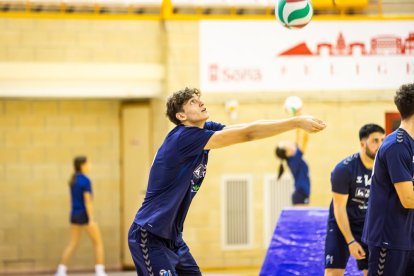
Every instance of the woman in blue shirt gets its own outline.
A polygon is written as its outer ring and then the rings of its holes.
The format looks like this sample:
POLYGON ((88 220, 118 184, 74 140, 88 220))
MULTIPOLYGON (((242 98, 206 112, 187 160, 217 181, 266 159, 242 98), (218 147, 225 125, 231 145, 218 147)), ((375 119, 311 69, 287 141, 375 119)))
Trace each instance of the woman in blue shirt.
POLYGON ((71 209, 70 220, 71 224, 70 231, 70 240, 64 251, 59 265, 57 271, 56 276, 66 276, 67 264, 70 258, 77 246, 83 229, 86 229, 93 243, 95 253, 96 263, 95 268, 96 276, 106 276, 104 265, 104 250, 99 227, 95 221, 92 199, 92 189, 90 180, 86 175, 90 170, 89 164, 85 156, 79 156, 74 159, 74 172, 69 182, 71 197, 71 209))
POLYGON ((286 160, 288 166, 293 176, 294 180, 294 185, 295 189, 292 195, 292 205, 306 205, 309 203, 310 189, 310 184, 309 169, 307 163, 303 160, 303 155, 305 151, 308 140, 308 134, 301 129, 297 129, 296 142, 286 141, 280 142, 276 148, 275 152, 277 157, 281 159, 281 162, 278 175, 278 180, 283 175, 284 171, 283 161, 286 160))

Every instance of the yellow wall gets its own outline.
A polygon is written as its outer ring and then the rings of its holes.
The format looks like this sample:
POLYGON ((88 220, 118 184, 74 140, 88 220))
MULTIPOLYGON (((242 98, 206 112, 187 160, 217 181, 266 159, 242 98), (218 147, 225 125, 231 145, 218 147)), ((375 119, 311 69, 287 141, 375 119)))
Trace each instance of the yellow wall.
MULTIPOLYGON (((58 92, 55 99, 18 99, 0 98, 0 206, 1 212, 0 219, 0 272, 39 270, 53 270, 57 265, 69 237, 69 196, 67 182, 72 172, 72 160, 75 154, 86 154, 92 162, 92 171, 90 175, 94 189, 94 198, 97 220, 101 228, 105 249, 106 264, 108 268, 121 268, 121 236, 120 193, 121 184, 120 167, 120 100, 71 100, 59 99, 58 92)), ((0 18, 0 62, 22 62, 45 63, 53 62, 100 63, 122 63, 161 64, 163 57, 161 49, 163 35, 161 25, 159 21, 113 21, 0 18)), ((93 269, 94 259, 91 244, 85 232, 80 245, 69 265, 70 270, 93 269)), ((155 126, 153 138, 160 140, 159 128, 155 126)), ((159 100, 153 99, 150 106, 159 106, 159 100)), ((154 115, 154 121, 161 121, 154 115)), ((162 127, 165 122, 156 124, 162 127)))
MULTIPOLYGON (((109 266, 119 266, 119 255, 109 253, 120 251, 119 241, 120 237, 119 230, 119 124, 118 120, 119 104, 115 101, 101 101, 97 100, 79 101, 57 100, 14 100, 2 99, 0 103, 0 207, 1 211, 0 238, 0 271, 36 269, 50 269, 57 264, 69 236, 69 193, 68 180, 73 171, 72 160, 76 154, 85 154, 90 159, 92 170, 90 176, 93 184, 96 215, 104 237, 112 237, 104 239, 107 252, 106 257, 109 266)), ((84 235, 81 245, 72 261, 79 268, 90 267, 94 260, 91 244, 84 235)))
POLYGON ((126 63, 162 63, 162 54, 160 50, 162 38, 162 24, 157 21, 136 21, 128 20, 118 21, 90 20, 84 19, 72 20, 40 19, 28 19, 16 18, 10 19, 0 18, 0 61, 64 62, 103 62, 126 63))
MULTIPOLYGON (((91 176, 96 192, 95 198, 98 221, 102 228, 108 267, 121 267, 120 200, 120 125, 119 118, 120 100, 54 100, 10 99, 2 98, 0 105, 0 210, 0 272, 16 269, 50 270, 55 268, 68 236, 68 193, 66 183, 71 171, 71 159, 74 154, 83 153, 91 157, 93 168, 91 176)), ((199 87, 198 64, 198 23, 194 21, 175 21, 164 23, 157 21, 124 21, 49 19, 0 19, 0 62, 95 62, 164 64, 167 72, 165 87, 166 94, 186 86, 199 87)), ((205 181, 189 212, 185 227, 184 237, 202 269, 217 267, 261 267, 267 245, 263 240, 263 174, 275 172, 278 164, 273 153, 275 144, 282 139, 293 139, 295 133, 291 132, 277 137, 253 143, 212 151, 205 181), (222 174, 245 173, 253 175, 253 191, 254 239, 252 248, 241 250, 222 250, 221 244, 220 181, 222 174)), ((392 101, 393 91, 347 92, 299 93, 305 102, 305 110, 327 121, 328 127, 324 132, 311 136, 306 159, 310 165, 312 185, 311 205, 328 207, 330 199, 329 174, 335 164, 359 148, 357 132, 361 125, 372 122, 384 125, 384 111, 395 111, 392 101)), ((249 94, 219 94, 203 95, 213 120, 228 124, 230 120, 224 109, 224 100, 234 98, 240 101, 238 122, 285 117, 282 107, 283 100, 289 93, 249 94)), ((154 154, 171 125, 164 117, 164 94, 150 103, 153 122, 151 147, 154 154)), ((70 265, 74 269, 90 268, 94 261, 90 243, 84 238, 85 244, 80 247, 70 265)))

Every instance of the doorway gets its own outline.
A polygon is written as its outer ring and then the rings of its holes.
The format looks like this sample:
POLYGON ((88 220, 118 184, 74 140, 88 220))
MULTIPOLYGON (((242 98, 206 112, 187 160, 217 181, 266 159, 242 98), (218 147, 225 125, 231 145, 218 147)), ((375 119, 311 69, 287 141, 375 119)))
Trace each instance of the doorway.
POLYGON ((121 243, 122 253, 121 258, 122 266, 126 268, 134 266, 128 247, 127 239, 128 231, 131 225, 137 211, 143 202, 147 185, 149 171, 151 163, 151 137, 150 128, 151 124, 150 111, 150 104, 147 102, 140 102, 136 103, 123 103, 121 107, 121 243))

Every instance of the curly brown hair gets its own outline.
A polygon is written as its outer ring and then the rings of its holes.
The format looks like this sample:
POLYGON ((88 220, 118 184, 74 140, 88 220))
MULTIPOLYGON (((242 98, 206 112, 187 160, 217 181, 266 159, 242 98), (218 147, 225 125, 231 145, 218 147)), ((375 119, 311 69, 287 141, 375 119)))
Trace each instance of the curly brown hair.
POLYGON ((397 107, 397 108, 401 115, 402 119, 406 119, 414 115, 414 83, 409 83, 411 84, 405 84, 403 85, 398 89, 394 98, 394 102, 397 107))
POLYGON ((199 97, 202 93, 196 88, 189 88, 187 87, 174 93, 169 97, 168 98, 166 104, 166 115, 169 119, 170 121, 176 125, 180 125, 181 121, 176 117, 176 113, 183 112, 183 105, 185 104, 195 95, 199 97))

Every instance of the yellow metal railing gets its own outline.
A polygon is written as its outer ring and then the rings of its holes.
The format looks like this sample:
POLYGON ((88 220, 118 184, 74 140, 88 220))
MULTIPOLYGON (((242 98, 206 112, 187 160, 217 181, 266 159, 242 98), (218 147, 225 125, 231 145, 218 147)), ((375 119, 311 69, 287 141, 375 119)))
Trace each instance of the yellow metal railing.
MULTIPOLYGON (((268 4, 254 6, 236 5, 237 0, 223 0, 226 5, 206 4, 206 2, 201 3, 194 0, 186 5, 177 4, 174 0, 155 0, 149 1, 131 0, 127 1, 123 0, 104 1, 94 0, 87 1, 73 0, 0 0, 0 17, 22 17, 75 18, 120 19, 143 19, 166 20, 189 20, 212 19, 274 19, 274 2, 278 0, 268 0, 268 4)), ((322 19, 336 17, 352 17, 352 19, 365 18, 407 18, 412 19, 414 16, 414 0, 412 2, 412 12, 403 7, 405 14, 388 16, 384 9, 383 2, 388 0, 312 0, 315 12, 315 17, 322 19)), ((394 6, 396 1, 407 1, 405 0, 393 0, 394 6)), ((405 2, 407 6, 411 2, 405 2)))

